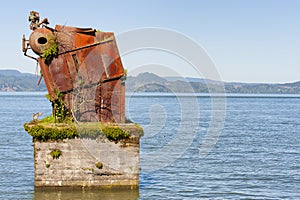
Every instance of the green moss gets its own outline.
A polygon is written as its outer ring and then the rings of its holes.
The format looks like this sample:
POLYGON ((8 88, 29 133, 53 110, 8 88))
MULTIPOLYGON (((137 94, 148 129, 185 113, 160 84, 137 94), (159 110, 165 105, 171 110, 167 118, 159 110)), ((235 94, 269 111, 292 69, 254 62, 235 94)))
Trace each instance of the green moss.
POLYGON ((54 59, 53 58, 58 56, 58 46, 56 42, 53 42, 53 44, 48 49, 44 50, 41 56, 45 61, 47 64, 52 63, 50 62, 54 59))
POLYGON ((102 134, 101 127, 100 123, 81 123, 77 128, 78 133, 80 137, 96 138, 100 135, 102 134))
POLYGON ((111 141, 117 142, 124 139, 129 139, 132 133, 135 137, 139 137, 143 135, 143 131, 142 127, 137 124, 129 124, 124 127, 120 127, 115 124, 103 124, 95 122, 96 123, 83 123, 78 126, 79 127, 75 126, 75 123, 63 123, 57 124, 53 123, 53 117, 49 116, 37 122, 37 123, 33 122, 24 124, 24 128, 27 133, 32 136, 34 140, 41 141, 54 141, 66 139, 72 139, 76 137, 86 138, 84 137, 92 138, 105 137, 111 141))
POLYGON ((103 168, 103 164, 101 162, 97 162, 96 164, 95 162, 95 165, 98 169, 102 169, 103 168))
POLYGON ((50 155, 51 155, 53 159, 57 159, 61 156, 62 152, 58 149, 54 149, 56 150, 51 151, 50 155))
POLYGON ((52 115, 48 116, 46 116, 46 117, 38 121, 40 123, 55 123, 54 116, 52 115))
POLYGON ((79 86, 83 86, 85 83, 86 82, 82 79, 78 79, 77 85, 78 83, 79 86))
POLYGON ((85 123, 87 124, 83 124, 78 127, 78 130, 80 137, 90 137, 95 138, 101 135, 105 135, 106 137, 107 138, 112 141, 120 141, 118 140, 126 139, 130 137, 130 133, 127 131, 125 131, 119 127, 115 125, 108 124, 92 123, 85 123))
POLYGON ((52 101, 53 110, 54 108, 55 120, 56 118, 58 122, 61 123, 67 120, 69 115, 69 112, 63 100, 63 94, 57 90, 55 90, 56 98, 52 101))
POLYGON ((112 141, 118 141, 122 139, 126 139, 130 137, 130 135, 128 131, 124 131, 124 130, 118 127, 112 126, 107 126, 102 129, 102 131, 107 138, 112 141))
POLYGON ((40 141, 57 140, 68 139, 72 139, 79 136, 78 135, 78 134, 75 126, 68 125, 59 127, 60 126, 51 127, 37 124, 37 125, 24 124, 24 128, 28 133, 30 135, 34 138, 33 139, 40 141))
POLYGON ((92 168, 80 168, 85 171, 89 171, 94 172, 94 169, 92 168))
POLYGON ((106 40, 110 39, 110 36, 108 35, 104 35, 104 40, 106 40))
POLYGON ((144 135, 144 131, 141 125, 140 125, 136 123, 135 122, 135 127, 138 131, 139 136, 142 137, 144 135))
POLYGON ((49 119, 50 120, 54 119, 52 120, 54 121, 47 121, 45 122, 69 123, 73 122, 73 118, 71 117, 70 113, 63 100, 63 93, 59 92, 56 88, 55 90, 55 98, 53 99, 52 100, 49 94, 46 94, 45 96, 52 104, 53 109, 54 113, 53 112, 54 116, 50 116, 49 119))

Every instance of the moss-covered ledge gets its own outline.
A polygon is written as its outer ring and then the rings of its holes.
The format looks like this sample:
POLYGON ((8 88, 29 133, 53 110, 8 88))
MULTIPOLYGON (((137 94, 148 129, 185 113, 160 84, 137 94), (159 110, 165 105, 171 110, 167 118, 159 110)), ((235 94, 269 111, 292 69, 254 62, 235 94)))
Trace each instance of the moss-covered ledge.
POLYGON ((33 140, 46 142, 47 141, 56 141, 65 139, 84 138, 102 138, 104 137, 111 141, 116 142, 123 140, 135 140, 140 138, 143 134, 143 130, 141 126, 135 123, 120 124, 106 123, 101 123, 89 122, 77 124, 73 122, 65 123, 61 123, 45 122, 45 120, 41 120, 41 121, 25 123, 24 128, 33 138, 33 140))
POLYGON ((60 125, 43 123, 26 123, 24 124, 24 128, 28 133, 28 134, 32 136, 34 140, 43 141, 49 141, 49 140, 53 141, 67 139, 72 139, 79 136, 75 126, 70 124, 60 125))

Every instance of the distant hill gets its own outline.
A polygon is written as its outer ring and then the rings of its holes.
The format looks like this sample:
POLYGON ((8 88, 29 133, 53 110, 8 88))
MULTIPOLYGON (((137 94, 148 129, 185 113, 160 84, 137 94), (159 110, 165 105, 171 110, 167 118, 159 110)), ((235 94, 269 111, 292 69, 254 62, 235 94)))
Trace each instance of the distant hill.
MULTIPOLYGON (((222 91, 222 82, 200 78, 166 77, 161 77, 152 73, 147 72, 134 76, 128 76, 126 80, 126 92, 162 92, 201 93, 205 93, 212 92, 217 93, 222 91), (208 89, 208 84, 210 87, 210 92, 208 89)), ((225 89, 226 93, 262 94, 300 94, 300 81, 292 83, 276 84, 254 83, 246 83, 224 82, 225 89)), ((16 70, 0 70, 0 91, 47 91, 44 81, 42 80, 39 86, 37 84, 40 76, 28 73, 22 73, 16 70)))
MULTIPOLYGON (((155 74, 146 72, 148 73, 143 73, 136 76, 128 76, 126 82, 126 92, 171 92, 194 93, 192 92, 201 93, 205 93, 212 92, 216 93, 222 91, 221 84, 222 82, 211 80, 198 78, 168 77, 160 77, 155 74), (207 89, 209 84, 210 91, 207 89)), ((280 84, 275 84, 253 83, 246 83, 224 82, 225 89, 226 93, 265 94, 300 94, 300 80, 299 82, 280 84)))
POLYGON ((22 74, 22 73, 16 70, 0 70, 0 75, 7 76, 21 76, 22 74))
POLYGON ((41 81, 41 84, 38 86, 37 84, 40 77, 36 75, 28 73, 22 73, 16 70, 0 70, 0 91, 46 91, 46 87, 44 81, 41 81))

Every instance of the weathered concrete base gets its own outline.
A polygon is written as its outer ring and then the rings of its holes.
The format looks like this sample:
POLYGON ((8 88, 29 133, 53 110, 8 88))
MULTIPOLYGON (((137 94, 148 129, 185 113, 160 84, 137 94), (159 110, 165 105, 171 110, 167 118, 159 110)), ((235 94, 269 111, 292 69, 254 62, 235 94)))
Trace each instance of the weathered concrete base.
POLYGON ((37 187, 88 187, 111 188, 129 188, 133 189, 138 188, 139 180, 139 138, 123 140, 117 142, 112 142, 105 138, 89 139, 91 138, 79 138, 75 139, 65 139, 61 141, 50 141, 44 142, 38 141, 34 141, 34 166, 35 180, 34 185, 37 187), (61 152, 57 159, 52 153, 55 149, 61 152))

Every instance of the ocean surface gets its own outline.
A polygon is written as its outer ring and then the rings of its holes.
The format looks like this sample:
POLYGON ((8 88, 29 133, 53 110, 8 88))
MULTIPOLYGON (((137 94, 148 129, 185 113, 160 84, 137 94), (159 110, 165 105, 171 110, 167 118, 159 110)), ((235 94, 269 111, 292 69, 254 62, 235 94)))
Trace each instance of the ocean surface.
POLYGON ((138 190, 131 191, 123 190, 106 191, 84 190, 71 191, 63 190, 41 191, 34 188, 33 148, 32 139, 23 129, 23 124, 31 120, 33 112, 43 112, 43 117, 51 114, 51 105, 45 97, 45 93, 27 93, 0 93, 0 199, 57 199, 61 200, 72 199, 300 199, 300 95, 227 95, 226 99, 219 97, 213 98, 206 94, 193 95, 179 94, 128 94, 126 101, 126 117, 142 125, 145 130, 145 135, 141 139, 141 159, 140 186, 138 190))

